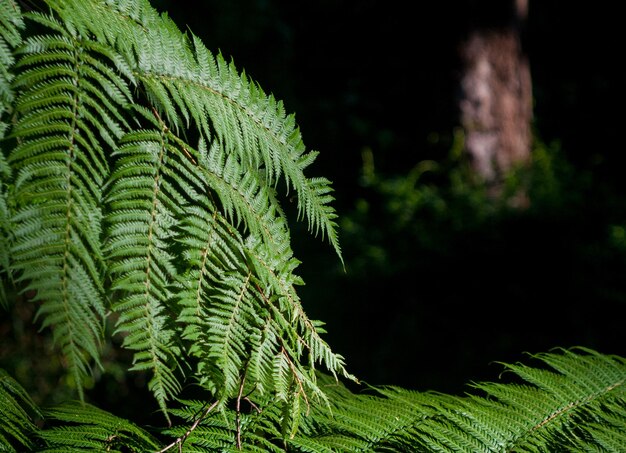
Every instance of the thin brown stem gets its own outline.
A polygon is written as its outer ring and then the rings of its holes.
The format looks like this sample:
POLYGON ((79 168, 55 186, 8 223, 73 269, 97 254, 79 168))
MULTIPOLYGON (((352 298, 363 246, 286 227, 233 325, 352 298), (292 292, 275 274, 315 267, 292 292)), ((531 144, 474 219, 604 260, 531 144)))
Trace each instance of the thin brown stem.
POLYGON ((182 446, 185 441, 197 427, 202 420, 207 417, 210 412, 219 404, 219 400, 217 400, 207 408, 201 416, 197 419, 194 422, 184 435, 178 438, 173 442, 157 452, 158 453, 162 453, 170 449, 175 446, 178 446, 180 452, 182 450, 182 446))
POLYGON ((242 376, 236 403, 236 439, 237 449, 240 450, 242 449, 241 438, 241 426, 240 409, 242 396, 245 383, 245 372, 242 376))
POLYGON ((251 407, 255 409, 259 415, 260 414, 262 413, 262 410, 253 402, 247 397, 242 398, 249 403, 251 407))

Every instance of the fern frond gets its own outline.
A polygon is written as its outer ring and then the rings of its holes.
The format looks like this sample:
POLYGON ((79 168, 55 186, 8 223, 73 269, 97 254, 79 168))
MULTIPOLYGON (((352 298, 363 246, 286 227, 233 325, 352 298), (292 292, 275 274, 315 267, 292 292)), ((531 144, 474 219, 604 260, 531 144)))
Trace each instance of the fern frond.
POLYGON ((3 141, 8 125, 8 116, 11 112, 14 94, 11 84, 14 78, 13 69, 15 61, 13 50, 20 45, 22 41, 21 31, 25 26, 19 6, 11 1, 5 1, 0 4, 0 278, 0 306, 7 308, 8 303, 5 291, 5 281, 10 278, 9 250, 10 246, 9 237, 11 233, 9 208, 7 202, 7 185, 11 179, 12 171, 6 159, 6 146, 3 141))
POLYGON ((0 115, 2 115, 11 104, 14 98, 14 94, 11 85, 14 76, 12 72, 12 67, 15 61, 13 53, 14 49, 20 45, 22 41, 21 31, 25 26, 21 10, 15 2, 11 1, 3 1, 0 5, 0 115))
POLYGON ((110 178, 107 199, 108 214, 106 220, 108 228, 107 259, 112 280, 112 290, 118 292, 121 298, 113 304, 113 310, 118 314, 117 331, 125 334, 123 346, 135 351, 133 370, 151 370, 152 376, 149 385, 164 412, 166 401, 180 390, 180 384, 173 371, 180 351, 173 326, 168 320, 172 295, 170 287, 177 275, 170 239, 171 234, 182 214, 181 207, 186 200, 181 192, 183 178, 173 178, 172 172, 185 173, 188 178, 193 179, 193 170, 185 160, 179 158, 179 152, 170 141, 166 132, 155 130, 144 130, 127 134, 121 141, 122 146, 113 154, 117 159, 115 168, 110 178))
POLYGON ((21 446, 20 452, 23 448, 32 449, 39 430, 35 423, 37 419, 43 417, 35 404, 30 398, 26 392, 17 382, 2 369, 0 369, 0 421, 0 451, 16 451, 16 443, 21 446))
POLYGON ((220 202, 221 210, 229 221, 236 226, 242 221, 250 236, 260 238, 268 249, 268 255, 273 256, 280 255, 287 250, 291 253, 289 232, 284 214, 274 193, 274 189, 268 185, 260 172, 243 168, 234 157, 228 155, 220 142, 214 141, 209 151, 202 141, 199 148, 200 169, 204 172, 206 186, 213 190, 220 202))
POLYGON ((340 375, 354 381, 358 380, 346 371, 344 358, 339 354, 334 353, 320 335, 320 329, 321 323, 310 320, 305 313, 294 286, 301 284, 301 279, 292 272, 299 262, 291 255, 290 251, 281 255, 268 256, 262 248, 251 246, 248 249, 248 261, 260 277, 262 283, 261 287, 270 288, 275 297, 266 297, 267 306, 277 327, 277 331, 282 333, 281 337, 289 341, 296 357, 300 357, 306 352, 310 370, 314 370, 317 363, 323 364, 334 376, 340 375))
POLYGON ((40 435, 48 447, 42 451, 50 452, 85 451, 107 451, 116 452, 131 451, 140 452, 155 451, 159 448, 155 438, 145 431, 129 421, 87 404, 75 402, 67 402, 46 410, 45 415, 49 422, 54 421, 57 426, 48 428, 41 431, 40 435))
POLYGON ((278 334, 267 318, 266 303, 259 291, 259 282, 250 269, 242 265, 245 261, 245 246, 237 230, 233 228, 211 203, 209 191, 203 196, 199 196, 193 206, 188 208, 185 219, 181 225, 180 245, 185 247, 183 254, 187 259, 185 266, 189 269, 179 277, 178 302, 182 308, 177 321, 185 325, 183 337, 191 342, 190 353, 199 359, 202 372, 201 383, 224 399, 237 395, 243 366, 247 369, 246 380, 261 394, 274 387, 267 365, 260 374, 254 365, 272 358, 278 349, 278 334))
POLYGON ((237 164, 228 164, 222 149, 214 144, 209 152, 201 141, 199 150, 187 149, 197 159, 205 194, 196 191, 194 204, 187 207, 178 240, 186 258, 188 271, 179 278, 178 300, 182 308, 178 321, 186 324, 184 337, 193 341, 190 353, 200 359, 203 377, 201 382, 214 392, 222 388, 221 397, 233 397, 242 379, 241 371, 245 364, 245 383, 258 394, 273 393, 283 402, 294 401, 287 397, 293 378, 299 375, 299 380, 307 383, 306 391, 318 392, 313 380, 305 377, 306 372, 302 370, 303 344, 311 350, 308 358, 327 364, 333 373, 341 370, 340 359, 328 350, 320 353, 325 345, 317 335, 314 327, 302 310, 293 286, 301 281, 292 273, 298 263, 292 256, 286 223, 278 204, 270 197, 270 203, 276 203, 275 209, 266 200, 269 194, 242 177, 237 164), (238 230, 228 225, 234 216, 228 214, 231 205, 236 205, 243 217, 256 226, 248 229, 251 233, 244 242, 238 230), (286 352, 292 365, 288 370, 289 378, 285 380, 272 373, 271 363, 286 352), (220 374, 212 375, 207 370, 215 369, 217 364, 220 374), (221 202, 219 206, 215 204, 215 193, 221 202), (254 234, 260 226, 263 231, 254 234), (233 198, 232 192, 240 195, 233 198))
POLYGON ((306 177, 304 171, 315 160, 316 152, 306 152, 293 116, 224 58, 212 55, 196 36, 183 35, 171 20, 157 13, 145 0, 109 1, 48 0, 51 14, 31 13, 27 17, 49 32, 27 38, 20 48, 19 74, 14 84, 19 93, 16 105, 19 121, 10 133, 17 145, 11 152, 9 163, 14 171, 12 198, 17 209, 10 219, 17 232, 11 250, 19 280, 28 289, 36 290, 44 326, 52 326, 78 385, 93 361, 98 362, 98 348, 105 308, 103 293, 111 292, 111 306, 124 347, 134 351, 133 369, 151 372, 150 386, 162 410, 181 388, 176 367, 196 360, 198 381, 224 404, 242 392, 254 392, 257 399, 276 398, 281 407, 280 423, 284 433, 293 434, 311 397, 325 398, 315 379, 315 364, 324 364, 332 373, 347 376, 342 357, 333 353, 319 335, 318 326, 306 317, 294 288, 303 282, 294 272, 299 263, 292 255, 288 224, 275 191, 280 182, 298 194, 299 217, 307 219, 310 231, 328 237, 339 254, 329 180, 306 177), (200 143, 195 150, 187 136, 200 143))
MULTIPOLYGON (((520 377, 540 389, 545 399, 554 399, 558 401, 549 413, 539 410, 535 412, 536 420, 529 430, 512 442, 513 448, 529 448, 534 445, 543 445, 543 439, 554 439, 565 448, 579 444, 594 445, 603 438, 607 439, 623 438, 626 433, 623 428, 626 424, 626 359, 620 357, 600 354, 588 348, 574 348, 570 350, 560 350, 556 353, 544 353, 532 356, 549 367, 547 372, 519 364, 510 364, 505 367, 520 377), (563 436, 567 431, 575 433, 575 436, 563 436), (613 434, 617 425, 622 428, 613 434), (590 430, 586 429, 587 423, 591 423, 590 430)), ((505 399, 509 406, 524 410, 531 402, 505 399)), ((492 392, 491 388, 483 389, 489 396, 492 392)))
POLYGON ((12 85, 19 94, 14 105, 18 120, 10 135, 18 144, 10 151, 9 160, 15 174, 12 196, 17 209, 11 219, 14 239, 11 250, 14 272, 25 287, 36 291, 35 300, 42 302, 38 313, 44 327, 52 327, 55 342, 60 345, 68 363, 69 370, 82 398, 82 381, 89 372, 91 362, 99 363, 99 351, 105 311, 103 296, 103 257, 101 247, 101 191, 109 169, 105 150, 113 146, 127 125, 120 113, 129 103, 127 83, 118 73, 111 51, 72 33, 72 28, 65 26, 52 16, 33 13, 26 16, 51 29, 51 33, 28 37, 17 52, 19 58, 15 66, 18 73, 12 85))
POLYGON ((353 445, 353 451, 433 451, 448 452, 459 451, 474 452, 485 451, 619 451, 624 447, 614 448, 624 439, 626 422, 626 359, 604 355, 588 349, 580 348, 536 355, 544 367, 532 367, 520 364, 503 364, 520 379, 523 383, 475 383, 472 388, 483 393, 459 397, 428 393, 421 393, 394 387, 374 389, 381 395, 353 394, 343 387, 324 387, 332 404, 332 413, 316 411, 302 431, 291 443, 301 451, 333 449, 336 445, 353 445))
POLYGON ((339 255, 340 251, 336 233, 330 183, 322 178, 308 178, 303 171, 315 160, 316 152, 306 152, 293 115, 286 115, 283 105, 272 96, 265 94, 261 88, 220 55, 214 56, 195 35, 190 38, 180 32, 171 20, 152 11, 144 0, 121 3, 78 2, 73 1, 64 2, 59 14, 72 17, 91 33, 115 47, 126 57, 136 79, 143 89, 150 104, 155 105, 165 120, 176 133, 183 128, 193 128, 207 143, 220 142, 233 162, 237 161, 245 173, 263 172, 269 186, 276 185, 279 178, 283 177, 288 187, 296 189, 300 215, 307 218, 310 229, 328 238, 339 255), (100 21, 92 21, 89 17, 100 17, 100 21), (117 38, 121 35, 125 37, 123 43, 117 38))

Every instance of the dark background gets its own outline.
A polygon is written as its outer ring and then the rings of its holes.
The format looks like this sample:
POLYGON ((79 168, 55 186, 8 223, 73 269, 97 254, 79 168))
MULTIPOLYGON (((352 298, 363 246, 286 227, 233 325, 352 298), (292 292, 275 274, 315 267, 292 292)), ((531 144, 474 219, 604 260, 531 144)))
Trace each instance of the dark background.
POLYGON ((371 384, 398 384, 420 390, 460 391, 471 380, 496 379, 501 368, 491 362, 522 360, 525 353, 543 352, 555 347, 586 346, 605 353, 626 354, 622 312, 626 295, 624 243, 623 112, 623 52, 620 14, 601 3, 591 5, 560 1, 531 2, 523 42, 530 61, 533 84, 534 129, 543 177, 534 178, 531 208, 523 212, 489 209, 488 202, 458 182, 463 176, 458 157, 454 157, 459 71, 458 51, 477 3, 472 1, 408 2, 371 0, 317 1, 242 0, 190 2, 160 0, 153 3, 160 11, 167 11, 176 23, 200 36, 210 50, 224 54, 295 114, 307 147, 322 152, 308 175, 329 177, 335 186, 345 270, 328 245, 312 238, 304 225, 293 223, 294 250, 303 263, 299 270, 306 283, 300 292, 307 314, 327 322, 327 341, 346 358, 350 371, 371 384), (440 169, 407 186, 407 176, 417 164, 430 160, 440 169), (376 183, 363 177, 363 153, 373 156, 376 183))

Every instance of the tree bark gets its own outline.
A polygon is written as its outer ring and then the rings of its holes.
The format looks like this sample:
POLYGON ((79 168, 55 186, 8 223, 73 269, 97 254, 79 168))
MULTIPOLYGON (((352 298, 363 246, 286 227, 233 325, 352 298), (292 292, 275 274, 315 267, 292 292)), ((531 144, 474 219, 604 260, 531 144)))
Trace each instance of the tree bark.
MULTIPOLYGON (((465 132, 465 148, 475 172, 487 185, 490 193, 495 199, 502 195, 504 177, 513 169, 530 163, 532 106, 531 78, 528 60, 522 49, 522 27, 527 15, 528 0, 470 1, 470 29, 461 49, 463 67, 460 104, 461 122, 465 132)), ((526 196, 520 193, 512 200, 516 204, 527 204, 526 196)))

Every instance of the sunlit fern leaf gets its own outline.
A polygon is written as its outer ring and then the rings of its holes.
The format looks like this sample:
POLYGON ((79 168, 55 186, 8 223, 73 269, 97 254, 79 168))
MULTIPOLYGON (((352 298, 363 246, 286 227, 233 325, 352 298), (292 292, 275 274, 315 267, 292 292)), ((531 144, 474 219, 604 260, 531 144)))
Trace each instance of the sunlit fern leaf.
POLYGON ((38 429, 36 422, 42 417, 40 411, 24 389, 11 377, 7 374, 5 370, 0 369, 0 421, 0 451, 22 451, 24 448, 29 450, 34 447, 38 429), (21 447, 17 449, 18 444, 21 447))
MULTIPOLYGON (((293 272, 300 262, 292 256, 291 249, 285 249, 277 253, 269 254, 265 248, 261 246, 259 242, 248 241, 246 247, 249 266, 254 269, 260 280, 259 288, 267 288, 268 293, 263 297, 268 310, 271 314, 271 320, 275 325, 271 328, 280 334, 283 344, 298 363, 304 356, 308 357, 307 363, 310 371, 315 369, 316 364, 322 364, 336 377, 340 375, 351 380, 357 379, 346 371, 344 359, 341 355, 333 352, 328 345, 321 337, 318 330, 319 322, 310 320, 304 311, 296 291, 295 287, 302 284, 302 280, 293 272)), ((314 383, 314 372, 311 377, 314 383)))
POLYGON ((260 302, 254 295, 257 291, 251 274, 241 264, 243 259, 242 242, 237 230, 231 227, 215 209, 208 196, 204 194, 196 199, 196 203, 189 209, 181 225, 180 244, 186 247, 183 253, 188 269, 179 279, 177 298, 181 308, 178 322, 184 324, 183 337, 191 342, 190 353, 199 359, 202 372, 201 383, 219 394, 219 398, 227 398, 238 392, 241 371, 249 353, 247 344, 254 340, 259 317, 260 302))
POLYGON ((220 141, 214 141, 209 151, 201 142, 199 157, 200 169, 203 173, 206 186, 214 191, 219 201, 221 210, 230 222, 236 225, 243 221, 244 230, 251 236, 260 238, 268 249, 271 256, 279 255, 286 250, 291 252, 288 229, 285 218, 279 203, 275 196, 273 188, 265 181, 262 173, 256 170, 243 168, 232 155, 228 155, 220 141))
POLYGON ((319 408, 292 444, 301 451, 310 451, 316 444, 320 451, 342 443, 358 445, 353 451, 438 451, 445 452, 538 451, 596 451, 619 452, 624 446, 616 447, 624 439, 626 422, 626 360, 618 357, 602 355, 587 349, 573 349, 537 355, 543 366, 537 367, 519 364, 505 364, 522 382, 473 384, 473 388, 481 393, 460 397, 416 392, 394 387, 377 388, 378 394, 353 394, 343 387, 325 387, 333 410, 325 413, 319 408))
POLYGON ((138 452, 156 451, 159 447, 156 439, 150 434, 129 421, 111 414, 88 404, 73 402, 67 402, 48 409, 44 412, 46 419, 53 425, 41 431, 40 436, 45 442, 47 447, 39 451, 74 451, 123 452, 127 451, 138 452))
MULTIPOLYGON (((524 417, 524 421, 535 422, 519 439, 511 439, 510 444, 512 449, 525 449, 527 444, 542 446, 543 439, 558 439, 562 449, 568 447, 567 441, 576 440, 575 436, 561 436, 567 432, 576 432, 581 436, 575 441, 595 445, 596 437, 616 438, 612 431, 615 426, 626 426, 626 359, 614 356, 599 354, 595 351, 584 348, 575 348, 571 350, 562 350, 552 353, 543 353, 532 356, 550 367, 545 370, 518 364, 508 364, 504 366, 541 390, 543 398, 555 400, 555 404, 549 413, 541 409, 535 411, 535 420, 529 416, 524 417), (590 423, 595 428, 589 431, 584 428, 590 423), (606 430, 597 430, 602 425, 606 430)), ((513 401, 505 400, 516 412, 527 411, 528 407, 534 407, 534 402, 530 399, 520 399, 513 401)), ((618 437, 626 436, 626 430, 622 430, 618 437)), ((488 395, 493 393, 486 389, 488 395)))
POLYGON ((209 330, 207 335, 208 357, 214 359, 223 374, 223 384, 227 395, 235 393, 240 384, 242 371, 244 367, 251 338, 261 322, 260 313, 256 310, 260 305, 258 292, 254 284, 254 278, 250 273, 243 275, 236 272, 222 274, 223 286, 216 289, 212 297, 208 310, 207 326, 209 330))
MULTIPOLYGON (((186 324, 183 336, 192 342, 190 353, 199 359, 203 385, 215 392, 221 387, 220 398, 231 397, 238 392, 239 383, 245 381, 246 391, 250 389, 256 394, 274 393, 283 403, 294 402, 288 396, 293 376, 305 373, 300 370, 303 354, 301 343, 316 335, 312 322, 300 324, 300 317, 305 317, 293 286, 301 280, 292 273, 298 262, 293 258, 286 223, 277 201, 265 190, 241 171, 237 162, 229 163, 221 147, 215 141, 209 151, 201 141, 198 151, 187 149, 197 159, 205 193, 196 193, 193 205, 186 207, 177 240, 186 262, 187 272, 180 275, 177 297, 182 308, 178 321, 186 324), (271 366, 274 358, 288 352, 293 366, 286 371, 292 376, 286 380, 276 378, 271 366), (229 223, 238 217, 246 219, 253 227, 244 229, 249 233, 245 241, 229 223), (227 214, 232 210, 241 211, 240 215, 227 214), (282 292, 288 292, 292 297, 288 300, 282 292), (214 369, 220 370, 219 374, 210 374, 214 369)), ((340 367, 334 357, 321 360, 331 366, 334 374, 340 367)), ((313 380, 303 379, 307 384, 306 391, 317 392, 313 380)))
MULTIPOLYGON (((473 386, 487 393, 487 398, 475 395, 445 403, 440 417, 436 417, 407 431, 405 437, 416 439, 432 448, 446 448, 450 451, 455 446, 463 445, 464 451, 558 451, 565 448, 564 439, 569 438, 568 432, 577 425, 575 418, 590 409, 595 413, 600 407, 587 406, 578 400, 597 397, 577 380, 584 374, 562 375, 551 370, 526 367, 521 367, 525 372, 518 374, 525 378, 531 375, 538 379, 533 383, 543 386, 547 383, 551 390, 546 390, 533 386, 512 383, 506 384, 483 383, 473 386), (553 385, 558 381, 561 387, 570 389, 563 393, 553 385)), ((610 379, 594 380, 594 385, 606 386, 610 379)), ((512 370, 520 365, 510 365, 512 370)), ((622 369, 622 381, 626 370, 622 369)))
MULTIPOLYGON (((18 210, 13 219, 21 235, 11 249, 23 264, 18 269, 21 280, 44 302, 39 315, 68 341, 64 353, 76 348, 62 316, 73 315, 79 328, 97 338, 104 309, 100 296, 104 274, 124 346, 135 352, 133 369, 151 371, 150 386, 162 408, 180 389, 176 358, 187 360, 187 353, 199 361, 199 380, 225 401, 244 390, 263 398, 277 395, 284 411, 300 414, 299 406, 313 395, 324 398, 315 381, 314 364, 325 363, 333 374, 347 375, 341 357, 332 353, 302 309, 294 287, 302 282, 293 272, 298 264, 291 250, 288 225, 275 191, 280 178, 299 195, 300 211, 312 231, 335 237, 329 181, 305 177, 304 170, 315 160, 316 152, 306 152, 293 116, 286 115, 282 105, 219 56, 214 57, 195 36, 190 41, 166 16, 160 16, 143 0, 116 2, 50 0, 51 14, 31 13, 29 17, 51 33, 29 37, 21 49, 18 108, 23 117, 12 132, 19 145, 12 153, 10 164, 19 171, 14 178, 18 210), (280 374, 271 367, 277 356, 287 365, 280 374), (191 148, 187 136, 199 140, 198 151, 191 148), (60 291, 64 305, 52 302, 60 291), (36 268, 37 260, 47 263, 49 268, 36 268), (182 307, 177 325, 174 313, 182 307), (45 250, 49 260, 35 252, 45 250), (59 312, 72 302, 74 308, 59 312), (105 228, 101 233, 102 209, 105 228), (60 269, 61 291, 57 290, 60 269)), ((97 349, 88 341, 79 342, 88 354, 69 356, 77 382, 86 371, 89 359, 97 359, 97 349)), ((282 418, 291 433, 298 426, 299 417, 282 418)))
MULTIPOLYGON (((320 379, 322 389, 326 392, 330 407, 319 406, 315 407, 311 417, 305 417, 303 421, 304 425, 300 435, 296 436, 292 441, 299 451, 366 451, 385 451, 385 440, 389 438, 396 440, 395 447, 400 451, 409 451, 401 437, 406 429, 438 413, 439 402, 437 396, 404 390, 398 397, 381 398, 373 393, 354 394, 345 387, 322 375, 320 379)), ((413 440, 409 445, 414 444, 413 440)))
POLYGON ((41 303, 38 313, 44 327, 52 327, 55 342, 60 345, 68 364, 70 373, 81 396, 83 379, 90 371, 91 361, 99 363, 99 348, 105 309, 103 299, 103 260, 101 248, 101 190, 108 172, 106 149, 113 145, 126 125, 123 119, 117 112, 129 103, 128 91, 108 89, 102 87, 123 87, 126 83, 119 75, 110 57, 113 52, 76 35, 51 16, 33 13, 26 17, 49 29, 51 33, 28 37, 17 51, 16 77, 12 85, 18 94, 15 104, 17 122, 10 133, 16 145, 7 156, 15 174, 11 195, 16 208, 11 220, 13 239, 11 255, 17 280, 36 293, 34 299, 41 303))
POLYGON ((171 20, 165 16, 159 16, 142 1, 116 3, 80 2, 76 0, 63 2, 62 14, 69 16, 86 18, 80 24, 125 55, 136 79, 143 88, 149 102, 156 106, 166 122, 176 131, 184 127, 195 128, 208 144, 219 139, 228 154, 234 156, 244 172, 264 172, 268 186, 276 185, 281 174, 289 187, 296 189, 300 214, 308 219, 310 229, 327 237, 339 255, 334 211, 330 204, 330 183, 322 178, 307 178, 303 172, 314 160, 316 153, 306 151, 293 115, 286 115, 282 103, 265 94, 260 87, 238 71, 232 63, 227 63, 221 55, 214 56, 197 37, 182 34, 171 20), (90 17, 100 17, 98 21, 86 20, 90 17), (117 39, 120 34, 124 36, 123 40, 117 39), (135 13, 128 15, 134 7, 135 13))
POLYGON ((170 319, 172 299, 171 287, 177 275, 171 240, 171 236, 183 212, 180 207, 186 202, 183 192, 185 177, 193 181, 193 169, 182 152, 171 141, 167 132, 155 130, 145 130, 128 133, 121 141, 122 145, 114 155, 117 160, 109 182, 107 197, 107 261, 112 279, 112 290, 119 294, 119 299, 113 305, 113 310, 118 314, 117 331, 125 334, 123 346, 135 351, 133 370, 151 370, 152 376, 149 385, 165 413, 165 401, 180 390, 180 385, 173 371, 180 351, 174 328, 170 319))

